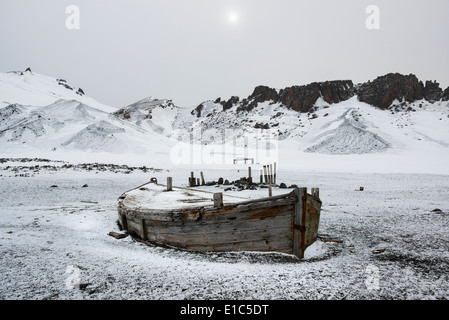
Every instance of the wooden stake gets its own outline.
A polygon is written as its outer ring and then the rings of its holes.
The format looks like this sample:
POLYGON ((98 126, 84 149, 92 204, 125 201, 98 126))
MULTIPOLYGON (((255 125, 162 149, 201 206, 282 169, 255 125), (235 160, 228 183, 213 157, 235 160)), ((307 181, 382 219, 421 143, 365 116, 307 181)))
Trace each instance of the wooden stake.
POLYGON ((276 169, 277 165, 275 161, 274 164, 274 182, 276 185, 276 179, 277 171, 277 167, 276 169))
POLYGON ((269 187, 268 189, 269 193, 269 197, 272 197, 272 177, 271 170, 272 172, 271 164, 269 168, 268 179, 269 187))
POLYGON ((266 185, 268 182, 267 170, 267 166, 264 165, 263 167, 264 175, 264 179, 266 185))
POLYGON ((269 166, 270 184, 271 183, 273 183, 273 167, 271 163, 269 166))
POLYGON ((252 183, 251 168, 252 167, 248 167, 248 182, 251 183, 252 183))
POLYGON ((201 177, 202 185, 205 185, 205 181, 203 172, 200 173, 201 177))
POLYGON ((173 191, 172 186, 172 177, 167 177, 167 191, 173 191))
POLYGON ((190 187, 194 187, 195 185, 195 183, 194 172, 191 172, 191 177, 189 179, 189 185, 190 187))
POLYGON ((264 183, 263 182, 263 173, 261 168, 260 173, 260 184, 264 183))

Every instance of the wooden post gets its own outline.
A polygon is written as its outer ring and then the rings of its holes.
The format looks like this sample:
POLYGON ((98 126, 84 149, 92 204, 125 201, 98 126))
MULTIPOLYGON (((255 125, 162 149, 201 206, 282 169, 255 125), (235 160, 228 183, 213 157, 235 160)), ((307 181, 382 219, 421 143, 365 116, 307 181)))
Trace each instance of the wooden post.
POLYGON ((200 178, 196 178, 196 185, 199 186, 200 184, 200 178))
POLYGON ((260 173, 260 184, 264 183, 263 182, 263 173, 261 168, 260 173))
POLYGON ((219 208, 223 207, 223 193, 215 193, 213 196, 214 203, 214 207, 219 208))
POLYGON ((277 171, 277 167, 276 169, 277 165, 275 161, 274 164, 274 182, 276 185, 276 179, 277 171))
POLYGON ((251 183, 252 183, 252 182, 251 167, 248 167, 248 182, 251 183))
POLYGON ((122 224, 121 226, 123 230, 128 231, 128 225, 127 218, 125 214, 121 214, 122 224))
POLYGON ((194 176, 194 172, 191 172, 191 177, 189 179, 189 185, 190 187, 194 187, 196 182, 194 176))
POLYGON ((267 166, 264 165, 263 167, 264 173, 264 179, 266 185, 268 182, 267 170, 267 166))
POLYGON ((201 177, 202 185, 205 185, 205 181, 203 172, 200 172, 201 177))
POLYGON ((268 190, 269 194, 269 197, 272 197, 272 176, 271 171, 272 169, 270 164, 269 168, 267 165, 268 173, 268 182, 269 186, 268 190))
POLYGON ((273 167, 271 163, 269 166, 269 167, 270 183, 274 183, 273 180, 273 167))
POLYGON ((294 192, 298 200, 295 206, 294 215, 294 224, 293 247, 293 254, 300 258, 304 258, 305 244, 305 231, 307 202, 307 188, 296 188, 294 192))
POLYGON ((167 177, 167 191, 173 191, 172 186, 172 177, 167 177))
POLYGON ((272 197, 272 191, 271 178, 269 181, 269 188, 268 189, 269 193, 269 197, 272 197))

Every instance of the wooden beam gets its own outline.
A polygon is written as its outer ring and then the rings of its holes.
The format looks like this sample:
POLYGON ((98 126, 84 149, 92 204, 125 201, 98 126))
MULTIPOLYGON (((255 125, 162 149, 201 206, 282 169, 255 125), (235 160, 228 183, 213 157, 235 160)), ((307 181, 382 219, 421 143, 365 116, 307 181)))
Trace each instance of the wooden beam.
POLYGON ((307 188, 296 188, 294 192, 297 198, 297 202, 295 206, 294 213, 294 221, 293 250, 293 254, 300 258, 304 258, 305 244, 305 226, 306 222, 305 220, 306 216, 307 202, 307 188))
POLYGON ((147 232, 146 223, 145 219, 143 219, 141 220, 142 232, 141 237, 143 241, 147 240, 147 232))

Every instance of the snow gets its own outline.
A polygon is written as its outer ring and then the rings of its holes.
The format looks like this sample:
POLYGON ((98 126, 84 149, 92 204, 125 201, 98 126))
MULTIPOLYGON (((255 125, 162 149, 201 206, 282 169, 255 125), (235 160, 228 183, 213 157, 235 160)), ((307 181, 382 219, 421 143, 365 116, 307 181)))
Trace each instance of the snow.
MULTIPOLYGON (((214 186, 201 186, 187 189, 183 188, 174 187, 171 192, 166 192, 166 186, 162 185, 156 185, 152 183, 126 193, 127 197, 123 200, 123 204, 128 207, 138 207, 148 209, 155 209, 168 210, 172 209, 205 206, 213 206, 213 193, 223 192, 223 204, 229 204, 236 203, 253 199, 260 199, 268 196, 266 189, 252 190, 245 190, 239 191, 231 190, 223 191, 231 187, 226 185, 214 186)), ((272 196, 287 194, 292 191, 273 187, 272 192, 272 196)))
MULTIPOLYGON (((217 253, 195 253, 160 247, 150 247, 134 241, 129 237, 119 240, 107 235, 111 231, 118 232, 116 203, 117 197, 125 191, 144 183, 154 176, 161 182, 169 175, 173 177, 175 185, 181 185, 186 178, 186 171, 174 168, 157 172, 134 171, 130 174, 62 169, 55 171, 40 169, 27 178, 16 176, 11 167, 13 160, 1 165, 0 194, 2 202, 0 232, 0 298, 8 299, 258 299, 447 299, 449 295, 448 281, 449 237, 447 222, 449 215, 448 178, 444 175, 410 174, 303 173, 284 171, 279 172, 278 181, 319 188, 323 206, 319 234, 322 239, 340 239, 343 243, 318 241, 308 249, 304 260, 284 254, 243 252, 217 253), (373 267, 379 270, 379 289, 373 289, 365 284, 373 267), (81 286, 73 288, 71 280, 81 286), (365 186, 365 192, 358 191, 360 186, 365 186), (381 253, 372 253, 380 249, 386 249, 381 253)), ((238 179, 240 174, 235 168, 231 170, 207 171, 208 179, 238 179)), ((15 162, 15 166, 28 164, 15 162)))
POLYGON ((61 99, 72 100, 77 100, 87 105, 89 105, 105 112, 115 112, 117 108, 102 104, 90 97, 83 95, 76 94, 78 88, 68 85, 74 89, 68 89, 62 85, 58 84, 58 79, 31 72, 9 72, 7 73, 0 73, 0 108, 15 103, 26 105, 43 106, 51 104, 61 99))

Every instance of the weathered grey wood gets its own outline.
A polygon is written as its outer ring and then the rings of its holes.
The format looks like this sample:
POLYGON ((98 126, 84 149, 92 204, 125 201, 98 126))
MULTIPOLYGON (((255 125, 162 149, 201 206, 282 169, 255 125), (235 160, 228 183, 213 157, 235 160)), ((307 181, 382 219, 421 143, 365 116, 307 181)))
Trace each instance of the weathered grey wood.
POLYGON ((191 177, 189 179, 189 187, 194 187, 196 183, 196 180, 194 176, 194 172, 191 172, 191 177))
POLYGON ((294 213, 294 229, 293 250, 293 254, 300 258, 304 258, 304 250, 305 250, 303 245, 305 240, 305 230, 302 228, 305 228, 305 216, 307 200, 307 188, 298 188, 294 191, 296 195, 298 200, 295 206, 294 213))
POLYGON ((248 182, 251 183, 252 183, 252 176, 251 167, 248 167, 248 182))
MULTIPOLYGON (((303 257, 305 248, 316 240, 318 231, 321 202, 317 197, 307 195, 307 188, 295 189, 292 193, 260 199, 249 200, 231 204, 224 204, 221 193, 221 206, 208 205, 199 207, 168 210, 153 209, 134 206, 129 208, 125 205, 126 195, 120 198, 118 208, 120 225, 126 225, 128 233, 153 243, 171 246, 194 251, 271 251, 292 253, 299 257, 303 257)), ((214 195, 214 203, 219 204, 219 196, 214 195)), ((312 193, 317 193, 316 187, 312 193)))
POLYGON ((205 185, 205 181, 204 174, 203 172, 200 172, 201 177, 201 181, 202 185, 205 185))
POLYGON ((223 206, 223 193, 215 193, 213 196, 214 203, 214 207, 218 208, 222 208, 223 206))
POLYGON ((141 219, 141 229, 142 227, 141 233, 142 231, 141 236, 142 240, 147 240, 147 229, 145 219, 141 219))
POLYGON ((274 162, 274 179, 273 183, 276 184, 277 169, 276 166, 277 168, 277 164, 278 163, 274 162))
POLYGON ((267 184, 268 182, 267 166, 264 165, 263 167, 264 175, 264 183, 267 184))
POLYGON ((261 168, 260 173, 260 184, 264 183, 263 182, 263 172, 261 168))
POLYGON ((173 187, 172 182, 173 181, 172 177, 167 177, 167 191, 173 191, 173 187))
POLYGON ((117 239, 121 239, 126 237, 129 235, 127 234, 122 234, 115 232, 109 232, 108 235, 113 237, 117 239))

